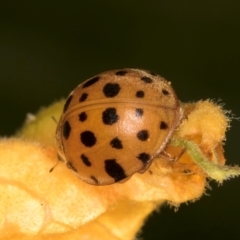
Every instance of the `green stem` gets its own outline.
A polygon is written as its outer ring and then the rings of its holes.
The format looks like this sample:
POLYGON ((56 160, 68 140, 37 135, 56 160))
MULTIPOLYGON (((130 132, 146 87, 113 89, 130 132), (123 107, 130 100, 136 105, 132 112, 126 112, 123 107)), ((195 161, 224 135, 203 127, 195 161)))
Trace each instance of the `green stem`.
POLYGON ((178 147, 180 147, 185 148, 187 152, 192 159, 207 175, 209 177, 221 183, 222 182, 232 177, 235 177, 240 175, 240 167, 234 166, 229 166, 216 164, 212 162, 204 156, 197 144, 191 141, 180 139, 175 139, 171 140, 171 145, 178 147))

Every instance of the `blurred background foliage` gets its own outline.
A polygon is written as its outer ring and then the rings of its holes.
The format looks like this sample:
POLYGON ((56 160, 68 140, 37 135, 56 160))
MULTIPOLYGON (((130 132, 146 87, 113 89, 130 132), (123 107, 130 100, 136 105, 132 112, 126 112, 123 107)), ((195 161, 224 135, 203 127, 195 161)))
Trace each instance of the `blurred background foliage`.
MULTIPOLYGON (((67 96, 80 82, 102 71, 123 67, 142 68, 154 71, 171 81, 180 99, 184 102, 210 98, 221 101, 226 109, 231 110, 235 116, 240 117, 240 0, 204 0, 200 1, 180 0, 163 0, 141 1, 134 0, 76 1, 51 0, 45 1, 22 1, 0 0, 0 136, 8 136, 14 134, 23 122, 27 113, 34 113, 41 107, 67 96)), ((183 204, 177 212, 166 206, 149 218, 139 236, 146 240, 159 239, 239 239, 240 233, 239 223, 240 219, 240 179, 234 179, 226 182, 220 187, 213 182, 209 183, 214 191, 207 190, 207 194, 201 200, 189 205, 183 204)), ((240 164, 239 144, 240 128, 240 121, 233 120, 231 129, 228 133, 225 148, 228 164, 240 164)))

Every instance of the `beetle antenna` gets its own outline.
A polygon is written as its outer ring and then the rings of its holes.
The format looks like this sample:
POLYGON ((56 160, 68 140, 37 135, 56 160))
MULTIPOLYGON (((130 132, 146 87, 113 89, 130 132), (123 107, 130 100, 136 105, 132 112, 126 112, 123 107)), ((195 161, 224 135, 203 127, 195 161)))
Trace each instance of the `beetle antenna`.
POLYGON ((60 160, 58 158, 56 164, 49 170, 50 174, 55 168, 58 164, 60 160))
POLYGON ((55 117, 53 116, 52 115, 52 120, 57 124, 58 123, 55 117))

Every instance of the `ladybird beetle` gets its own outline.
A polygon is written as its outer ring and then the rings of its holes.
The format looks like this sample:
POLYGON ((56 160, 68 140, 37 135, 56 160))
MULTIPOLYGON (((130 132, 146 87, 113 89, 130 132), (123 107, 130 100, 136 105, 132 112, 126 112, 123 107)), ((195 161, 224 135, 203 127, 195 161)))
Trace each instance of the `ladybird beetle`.
POLYGON ((63 113, 58 124, 56 132, 56 139, 59 151, 59 157, 65 161, 67 166, 74 171, 81 180, 89 184, 96 185, 108 185, 125 179, 137 172, 141 173, 145 172, 150 165, 155 156, 163 151, 174 131, 182 119, 183 113, 180 103, 170 83, 160 76, 154 73, 148 71, 137 69, 127 69, 122 69, 103 72, 85 81, 77 86, 75 90, 71 92, 67 99, 63 109, 63 113))

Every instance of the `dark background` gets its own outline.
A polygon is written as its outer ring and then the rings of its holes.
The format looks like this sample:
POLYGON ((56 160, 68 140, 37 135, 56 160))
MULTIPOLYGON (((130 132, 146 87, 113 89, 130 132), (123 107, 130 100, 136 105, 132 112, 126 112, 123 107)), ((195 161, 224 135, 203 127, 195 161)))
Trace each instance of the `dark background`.
MULTIPOLYGON (((26 113, 30 112, 34 113, 42 106, 46 106, 59 99, 66 96, 82 81, 102 71, 125 67, 142 68, 154 71, 171 81, 181 101, 195 101, 208 98, 222 101, 227 109, 231 109, 235 116, 240 117, 240 1, 206 0, 198 1, 182 0, 161 0, 141 1, 137 0, 73 1, 23 1, 0 0, 0 135, 8 136, 14 133, 23 123, 26 113)), ((206 196, 194 203, 181 205, 177 212, 167 206, 161 209, 159 213, 154 213, 148 220, 140 235, 145 240, 160 239, 240 239, 240 178, 227 181, 221 187, 211 181, 212 191, 206 191, 211 196, 206 196)), ((240 164, 239 152, 240 146, 240 121, 234 120, 231 128, 227 135, 226 150, 225 154, 229 164, 240 164)))

